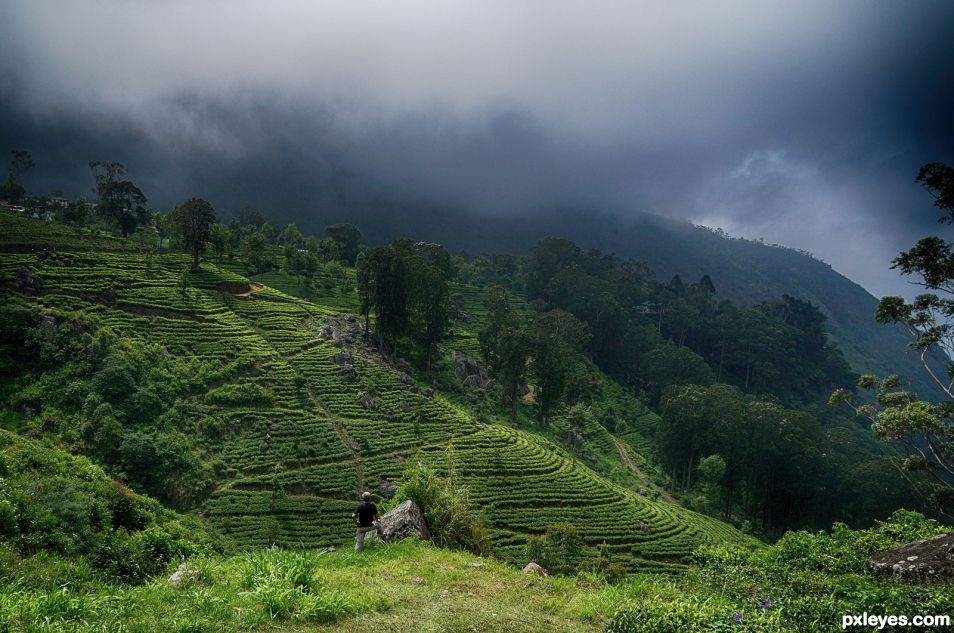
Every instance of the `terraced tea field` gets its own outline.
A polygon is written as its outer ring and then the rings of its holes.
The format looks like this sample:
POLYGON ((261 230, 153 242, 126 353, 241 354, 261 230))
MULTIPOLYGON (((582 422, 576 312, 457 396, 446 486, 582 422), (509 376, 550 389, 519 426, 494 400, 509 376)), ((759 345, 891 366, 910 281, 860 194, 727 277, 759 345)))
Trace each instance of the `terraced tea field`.
MULTIPOLYGON (((177 408, 188 413, 190 429, 218 429, 199 439, 207 460, 216 464, 217 486, 201 507, 204 514, 222 533, 244 546, 314 547, 347 543, 353 535, 350 513, 358 492, 366 488, 377 494, 382 484, 398 480, 408 459, 423 458, 442 468, 453 467, 489 517, 498 555, 522 563, 525 538, 560 520, 574 523, 590 547, 606 542, 618 559, 633 569, 667 570, 679 567, 696 544, 745 538, 727 525, 663 501, 654 500, 609 481, 542 435, 516 429, 504 420, 476 416, 468 405, 416 381, 361 345, 360 323, 333 300, 318 303, 286 294, 267 285, 255 286, 237 272, 204 262, 201 272, 184 275, 189 259, 181 254, 147 254, 121 241, 82 235, 54 224, 1 215, 5 238, 0 244, 0 288, 10 294, 18 269, 27 268, 43 280, 43 293, 26 300, 61 319, 81 318, 144 344, 159 345, 183 368, 177 408), (40 254, 43 245, 56 246, 55 258, 40 254)), ((455 324, 455 335, 443 349, 477 353, 474 335, 482 314, 481 290, 455 287, 469 320, 455 324)), ((656 418, 649 414, 619 421, 619 434, 635 454, 645 450, 656 418)), ((585 430, 587 446, 609 460, 621 460, 614 437, 598 424, 585 430)), ((628 416, 635 406, 618 393, 620 418, 628 416)))

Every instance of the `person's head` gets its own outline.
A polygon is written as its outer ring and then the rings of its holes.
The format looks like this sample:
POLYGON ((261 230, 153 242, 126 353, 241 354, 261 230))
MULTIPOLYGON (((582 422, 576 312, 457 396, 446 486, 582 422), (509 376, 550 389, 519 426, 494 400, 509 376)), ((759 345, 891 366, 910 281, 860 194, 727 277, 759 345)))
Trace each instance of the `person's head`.
POLYGON ((366 491, 362 493, 362 499, 364 502, 368 502, 371 500, 371 496, 370 492, 366 491))

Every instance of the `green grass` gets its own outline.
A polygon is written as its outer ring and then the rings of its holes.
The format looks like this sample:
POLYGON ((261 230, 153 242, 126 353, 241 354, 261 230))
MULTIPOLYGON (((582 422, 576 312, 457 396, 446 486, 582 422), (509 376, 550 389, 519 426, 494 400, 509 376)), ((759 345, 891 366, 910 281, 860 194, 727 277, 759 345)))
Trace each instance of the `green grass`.
POLYGON ((330 553, 267 550, 229 558, 197 558, 185 563, 199 574, 179 587, 169 587, 165 575, 144 586, 128 587, 85 582, 46 589, 28 588, 26 581, 13 580, 0 589, 0 612, 10 630, 37 631, 125 631, 129 632, 176 631, 227 633, 233 631, 433 631, 599 631, 610 605, 596 597, 598 585, 582 589, 572 580, 531 577, 500 562, 439 549, 419 541, 406 541, 396 545, 370 544, 360 556, 345 549, 330 553))
POLYGON ((389 545, 373 541, 358 555, 349 546, 335 551, 286 551, 270 549, 233 556, 194 557, 184 562, 194 576, 173 588, 162 574, 149 583, 134 587, 104 583, 45 555, 25 560, 15 572, 5 571, 0 589, 0 630, 40 632, 175 631, 229 633, 236 631, 325 631, 358 632, 366 631, 467 633, 471 631, 648 633, 694 631, 738 631, 753 632, 838 631, 843 614, 949 614, 954 608, 954 592, 950 583, 902 583, 870 577, 863 563, 873 552, 946 530, 914 513, 899 512, 883 525, 859 532, 837 527, 831 534, 792 533, 773 547, 753 549, 741 546, 708 549, 697 555, 694 565, 681 575, 636 574, 609 585, 595 566, 572 577, 542 577, 526 573, 497 560, 444 550, 415 539, 389 545), (56 576, 56 582, 41 582, 43 575, 56 576))

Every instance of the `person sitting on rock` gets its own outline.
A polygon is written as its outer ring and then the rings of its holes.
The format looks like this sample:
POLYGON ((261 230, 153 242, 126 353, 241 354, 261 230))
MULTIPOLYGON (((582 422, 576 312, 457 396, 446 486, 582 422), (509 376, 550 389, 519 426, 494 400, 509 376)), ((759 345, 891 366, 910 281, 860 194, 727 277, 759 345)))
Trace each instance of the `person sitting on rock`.
POLYGON ((368 532, 377 531, 378 527, 375 522, 379 518, 377 506, 371 500, 370 492, 365 491, 362 495, 362 503, 358 505, 352 514, 352 518, 357 526, 356 537, 355 552, 362 552, 365 536, 368 532))

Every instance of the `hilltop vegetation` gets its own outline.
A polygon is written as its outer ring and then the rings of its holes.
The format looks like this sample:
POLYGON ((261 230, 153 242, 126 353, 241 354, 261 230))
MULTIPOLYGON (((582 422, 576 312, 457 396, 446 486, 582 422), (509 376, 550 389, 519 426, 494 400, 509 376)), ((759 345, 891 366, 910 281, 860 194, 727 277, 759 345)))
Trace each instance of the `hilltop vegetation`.
POLYGON ((172 587, 163 577, 141 586, 116 585, 80 575, 76 570, 54 574, 49 559, 16 568, 0 560, 5 582, 0 589, 0 626, 3 630, 146 633, 157 630, 186 633, 249 631, 372 631, 465 633, 475 630, 523 632, 567 632, 648 633, 694 631, 838 631, 846 613, 950 615, 954 593, 939 585, 910 586, 872 578, 865 570, 865 559, 870 553, 944 530, 914 513, 901 513, 874 529, 855 532, 838 525, 830 534, 792 533, 775 546, 754 551, 741 546, 699 550, 689 571, 681 575, 638 574, 610 583, 598 565, 570 577, 542 577, 526 574, 498 561, 442 549, 413 539, 392 546, 372 542, 360 556, 347 551, 285 551, 270 549, 233 556, 196 556, 187 560, 183 583, 172 587))

